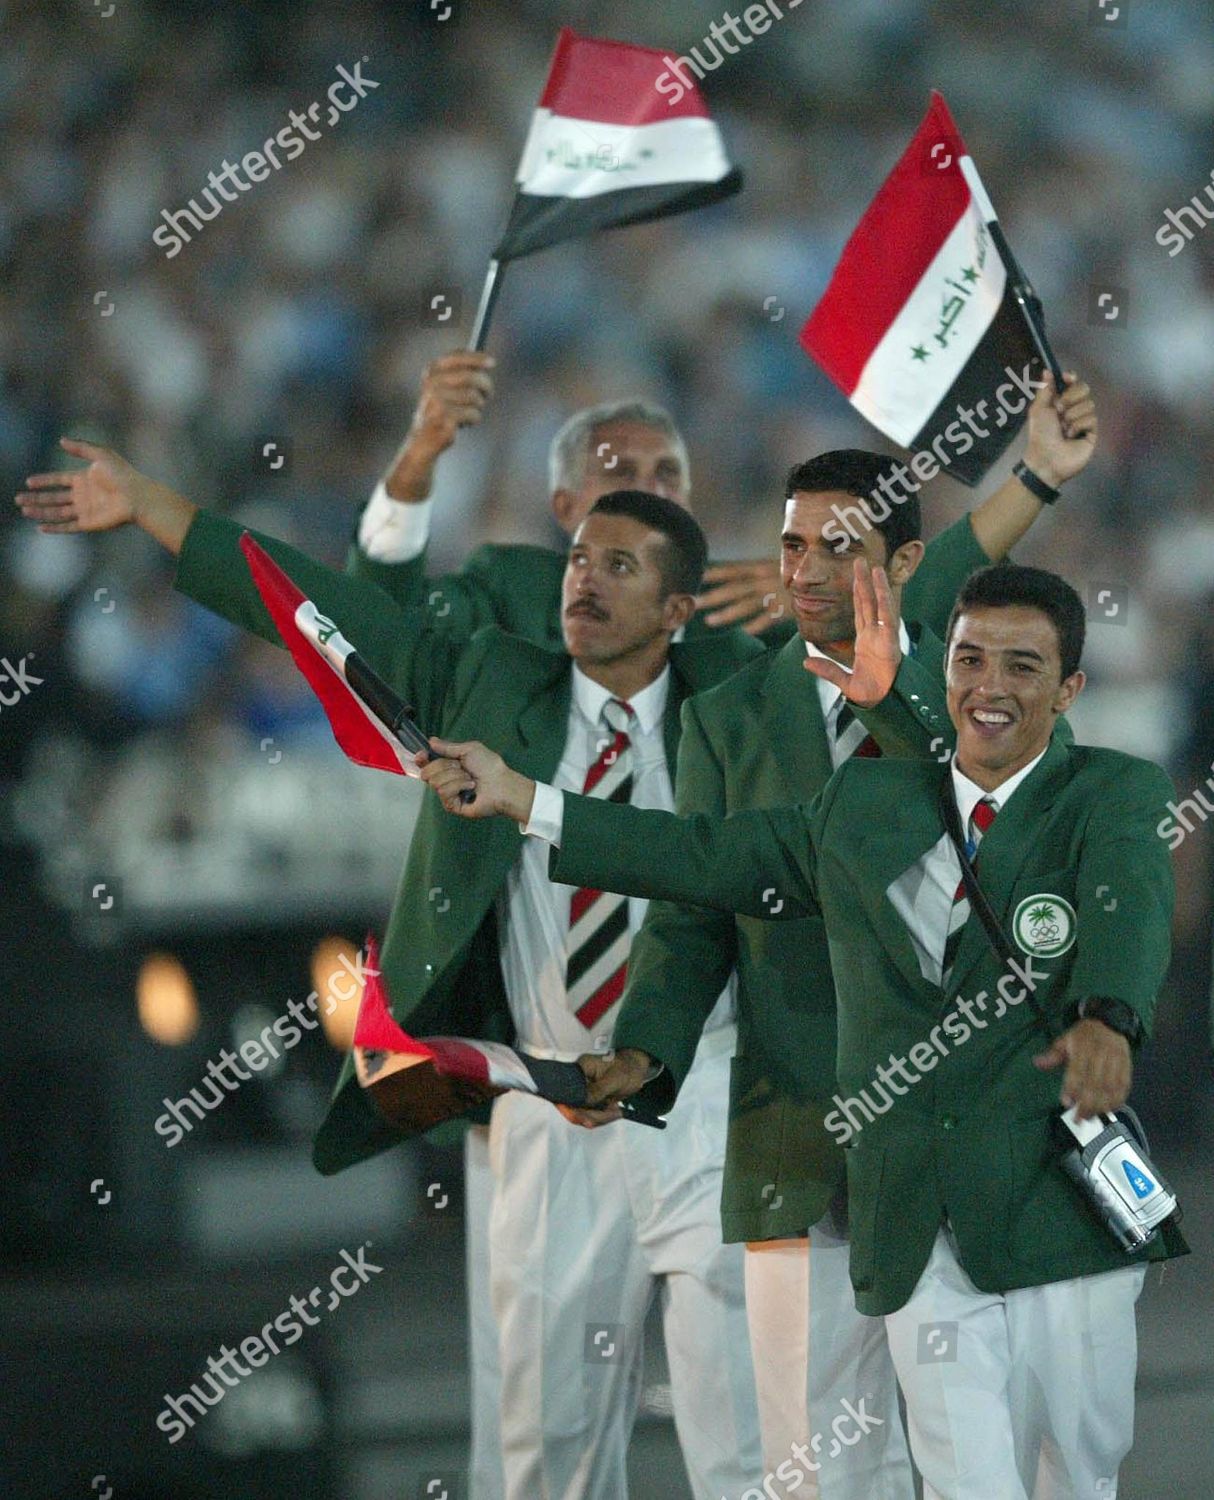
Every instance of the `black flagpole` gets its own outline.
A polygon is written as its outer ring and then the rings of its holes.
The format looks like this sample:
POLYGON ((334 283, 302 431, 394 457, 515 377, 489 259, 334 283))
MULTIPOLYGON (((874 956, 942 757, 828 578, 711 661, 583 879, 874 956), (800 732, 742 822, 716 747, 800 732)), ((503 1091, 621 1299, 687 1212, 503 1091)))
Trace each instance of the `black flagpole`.
POLYGON ((1013 295, 1021 311, 1042 362, 1054 377, 1056 390, 1061 393, 1065 385, 1062 371, 1046 336, 1043 308, 1040 300, 1012 252, 971 157, 962 156, 959 165, 1005 267, 1013 295))
POLYGON ((469 341, 469 351, 478 352, 483 350, 492 316, 498 297, 504 265, 497 259, 491 259, 488 268, 469 341))

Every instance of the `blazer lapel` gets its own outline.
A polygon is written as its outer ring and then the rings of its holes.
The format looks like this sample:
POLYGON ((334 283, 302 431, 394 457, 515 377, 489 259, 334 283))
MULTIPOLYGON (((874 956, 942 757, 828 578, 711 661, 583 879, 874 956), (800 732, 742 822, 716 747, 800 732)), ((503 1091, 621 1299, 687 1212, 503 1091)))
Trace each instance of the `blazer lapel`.
POLYGON ((764 684, 765 710, 762 732, 768 736, 774 749, 788 800, 793 803, 809 801, 824 787, 833 770, 826 730, 816 678, 805 669, 805 646, 799 636, 794 636, 778 653, 764 684))
POLYGON ((677 658, 672 656, 670 683, 663 719, 663 739, 666 762, 672 786, 674 781, 681 730, 681 710, 683 702, 696 691, 686 680, 677 658))
POLYGON ((881 934, 885 951, 896 963, 912 992, 934 1009, 940 994, 939 988, 924 976, 909 928, 888 894, 891 887, 902 877, 936 844, 944 831, 936 810, 935 798, 939 779, 932 777, 910 788, 897 809, 883 815, 883 823, 853 838, 848 861, 854 861, 857 887, 867 894, 871 920, 881 934))
MULTIPOLYGON (((981 840, 976 867, 977 878, 1000 922, 1007 928, 1011 891, 1029 854, 1036 847, 1041 819, 1071 775, 1068 747, 1054 735, 1040 763, 1016 789, 981 840)), ((972 910, 959 945, 949 987, 950 996, 959 992, 977 965, 990 953, 989 939, 980 917, 972 910)))
POLYGON ((521 749, 514 769, 537 780, 551 781, 559 765, 568 735, 569 715, 572 696, 572 660, 567 654, 554 652, 551 656, 551 669, 539 675, 518 717, 517 734, 521 749))

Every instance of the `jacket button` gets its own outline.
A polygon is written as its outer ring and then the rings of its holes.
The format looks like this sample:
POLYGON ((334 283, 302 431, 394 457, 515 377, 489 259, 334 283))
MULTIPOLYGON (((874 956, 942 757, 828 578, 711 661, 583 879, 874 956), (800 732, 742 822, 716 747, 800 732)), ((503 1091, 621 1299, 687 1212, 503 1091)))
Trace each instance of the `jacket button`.
POLYGON ((956 1116, 950 1113, 947 1113, 941 1116, 940 1121, 941 1128, 947 1131, 953 1130, 956 1126, 958 1122, 956 1116))

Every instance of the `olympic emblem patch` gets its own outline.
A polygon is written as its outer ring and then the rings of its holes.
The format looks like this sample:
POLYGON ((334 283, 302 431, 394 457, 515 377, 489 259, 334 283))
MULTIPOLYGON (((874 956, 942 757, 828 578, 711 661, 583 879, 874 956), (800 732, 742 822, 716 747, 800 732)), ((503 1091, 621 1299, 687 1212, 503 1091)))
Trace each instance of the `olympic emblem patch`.
POLYGON ((1073 946, 1077 933, 1077 918, 1074 908, 1062 897, 1047 892, 1026 897, 1017 905, 1012 922, 1013 934, 1021 950, 1028 955, 1040 957, 1060 957, 1073 946))

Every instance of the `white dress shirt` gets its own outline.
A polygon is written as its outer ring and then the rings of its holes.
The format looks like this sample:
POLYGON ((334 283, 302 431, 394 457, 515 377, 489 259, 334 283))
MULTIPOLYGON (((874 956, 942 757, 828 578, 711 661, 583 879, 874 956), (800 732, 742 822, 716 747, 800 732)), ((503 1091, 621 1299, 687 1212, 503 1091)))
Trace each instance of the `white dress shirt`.
MULTIPOLYGON (((924 977, 937 986, 942 984, 944 954, 954 899, 962 875, 960 861, 947 833, 888 887, 887 896, 908 927, 924 977)), ((978 802, 985 798, 993 803, 998 814, 1045 754, 1044 750, 1026 766, 988 793, 959 770, 954 756, 951 771, 962 831, 968 831, 970 818, 978 802)))
MULTIPOLYGON (((544 783, 537 783, 530 820, 522 828, 523 833, 559 846, 563 821, 563 799, 556 789, 544 783)), ((846 701, 837 686, 821 678, 815 678, 833 761, 837 737, 834 731, 834 720, 842 703, 846 701)), ((904 656, 913 654, 911 641, 904 622, 900 621, 900 643, 904 656)), ((824 653, 808 642, 804 642, 807 656, 827 657, 824 653)), ((843 670, 850 674, 850 669, 844 665, 843 670)), ((581 791, 580 785, 572 790, 581 791)))
MULTIPOLYGON (((584 1052, 608 1050, 615 1006, 588 1032, 569 1007, 565 983, 566 951, 573 886, 553 883, 548 877, 548 846, 542 836, 525 840, 521 856, 511 870, 497 908, 502 973, 520 1047, 534 1055, 571 1061, 584 1052)), ((539 834, 536 819, 542 790, 556 814, 558 835, 546 842, 558 842, 564 789, 580 793, 606 732, 601 708, 613 694, 589 678, 575 665, 567 742, 552 785, 538 784, 532 819, 524 831, 539 834)), ((668 666, 654 682, 629 699, 635 715, 629 727, 633 784, 632 806, 672 811, 673 793, 662 734, 671 673, 668 666)), ((706 1022, 705 1035, 726 1028, 733 1034, 734 983, 732 979, 706 1022)), ((635 936, 649 902, 634 897, 628 902, 629 930, 635 936)))
POLYGON ((384 483, 380 480, 362 514, 358 529, 358 542, 361 549, 373 560, 388 563, 401 563, 413 560, 422 553, 429 538, 433 500, 406 503, 393 500, 387 493, 384 483))
MULTIPOLYGON (((940 840, 891 884, 886 894, 907 925, 924 977, 938 986, 942 983, 943 961, 954 897, 961 878, 960 862, 947 832, 940 840)), ((985 797, 991 799, 998 813, 1041 760, 1045 750, 993 791, 987 793, 959 770, 954 756, 951 772, 962 828, 966 830, 975 805, 985 797)), ((521 830, 536 843, 560 845, 563 825, 563 797, 559 789, 537 782, 531 817, 521 830)), ((833 685, 819 683, 841 699, 833 685)), ((832 701, 829 712, 837 711, 837 703, 832 701)))
MULTIPOLYGON (((846 700, 838 687, 822 678, 815 677, 823 717, 826 728, 828 745, 833 765, 836 769, 848 756, 847 750, 839 746, 836 722, 841 707, 846 700)), ((904 656, 913 656, 913 647, 905 622, 899 619, 899 645, 904 656)), ((852 669, 830 657, 809 641, 804 642, 807 657, 817 657, 834 662, 850 675, 852 669)))

